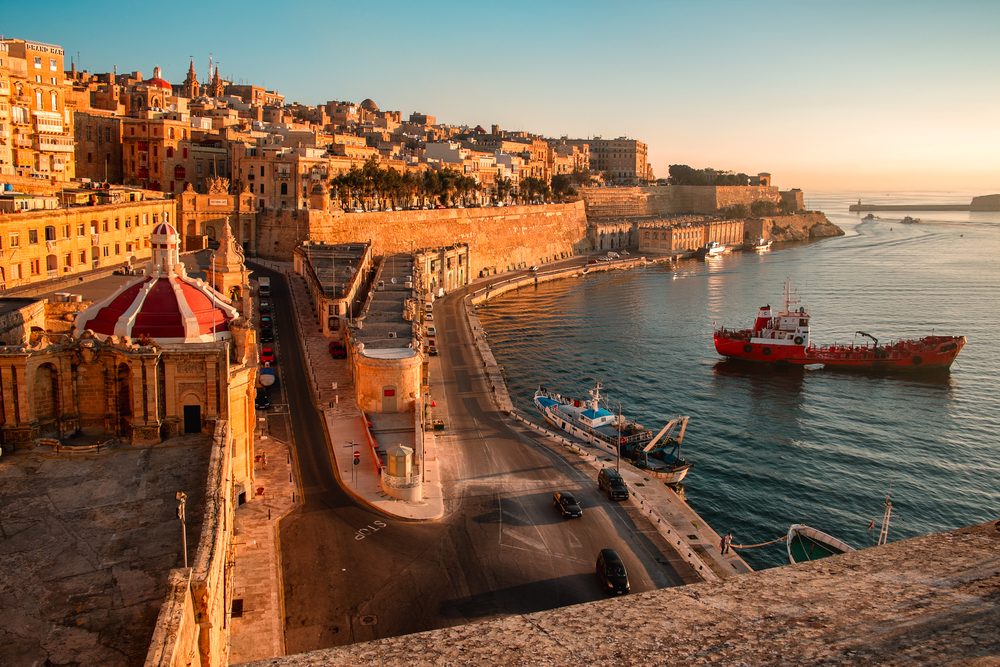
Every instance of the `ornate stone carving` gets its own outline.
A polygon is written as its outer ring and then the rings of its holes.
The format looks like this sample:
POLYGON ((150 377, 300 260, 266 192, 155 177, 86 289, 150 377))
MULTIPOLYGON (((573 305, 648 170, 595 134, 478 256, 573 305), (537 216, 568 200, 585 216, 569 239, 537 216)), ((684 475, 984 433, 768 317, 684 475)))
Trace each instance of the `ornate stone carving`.
POLYGON ((228 194, 230 189, 230 180, 226 178, 218 176, 211 176, 206 181, 209 195, 219 195, 228 194))

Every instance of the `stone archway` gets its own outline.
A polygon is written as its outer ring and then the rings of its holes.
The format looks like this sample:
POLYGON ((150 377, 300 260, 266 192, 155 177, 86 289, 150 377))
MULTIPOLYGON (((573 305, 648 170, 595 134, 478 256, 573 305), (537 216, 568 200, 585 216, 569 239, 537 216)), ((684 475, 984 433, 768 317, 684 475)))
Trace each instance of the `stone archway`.
POLYGON ((33 386, 32 405, 34 417, 38 424, 40 434, 47 435, 54 433, 58 434, 58 419, 61 412, 59 402, 59 381, 58 372, 52 363, 43 363, 35 370, 33 386))
POLYGON ((116 434, 124 436, 130 435, 132 423, 132 374, 131 367, 125 363, 120 363, 116 370, 116 395, 117 415, 116 434))

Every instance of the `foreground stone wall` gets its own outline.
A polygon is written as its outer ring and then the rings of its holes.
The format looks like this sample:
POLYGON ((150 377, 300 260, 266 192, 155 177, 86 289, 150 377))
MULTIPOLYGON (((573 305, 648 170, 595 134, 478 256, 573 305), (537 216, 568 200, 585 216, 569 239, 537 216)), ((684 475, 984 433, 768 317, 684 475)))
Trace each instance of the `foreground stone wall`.
POLYGON ((332 243, 371 241, 374 255, 385 255, 463 243, 470 247, 470 275, 475 277, 485 270, 500 272, 516 267, 542 263, 588 250, 587 223, 583 202, 536 206, 357 213, 309 209, 265 211, 258 220, 256 254, 269 259, 287 260, 295 246, 305 238, 332 243))
POLYGON ((254 665, 507 665, 731 665, 998 664, 1000 644, 1000 521, 946 533, 919 537, 806 564, 776 568, 719 581, 667 589, 557 609, 258 662, 254 665))

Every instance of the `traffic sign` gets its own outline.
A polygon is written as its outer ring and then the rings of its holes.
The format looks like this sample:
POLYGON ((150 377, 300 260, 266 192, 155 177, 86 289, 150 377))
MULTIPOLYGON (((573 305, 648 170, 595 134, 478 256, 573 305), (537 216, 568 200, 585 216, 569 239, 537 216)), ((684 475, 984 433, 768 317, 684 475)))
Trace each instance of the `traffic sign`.
POLYGON ((360 451, 359 450, 355 450, 353 453, 353 455, 355 459, 359 459, 361 455, 360 451))
POLYGON ((353 459, 353 463, 355 466, 359 465, 360 461, 360 458, 355 458, 353 459))

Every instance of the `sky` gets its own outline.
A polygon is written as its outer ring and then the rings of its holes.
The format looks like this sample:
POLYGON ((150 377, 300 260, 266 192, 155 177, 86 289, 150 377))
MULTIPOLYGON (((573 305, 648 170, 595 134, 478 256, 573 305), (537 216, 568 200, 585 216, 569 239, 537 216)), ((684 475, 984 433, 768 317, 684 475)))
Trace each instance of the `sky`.
POLYGON ((59 44, 80 68, 95 72, 140 70, 149 77, 155 64, 172 83, 183 80, 191 56, 203 82, 212 56, 224 77, 280 91, 289 100, 313 105, 330 100, 375 100, 383 110, 422 111, 448 123, 503 127, 559 137, 629 136, 646 142, 655 175, 666 178, 671 163, 752 173, 770 171, 777 186, 829 191, 950 190, 979 193, 1000 191, 1000 0, 753 0, 701 0, 645 2, 570 0, 346 2, 327 0, 150 3, 49 0, 43 4, 3 2, 2 35, 59 44))

